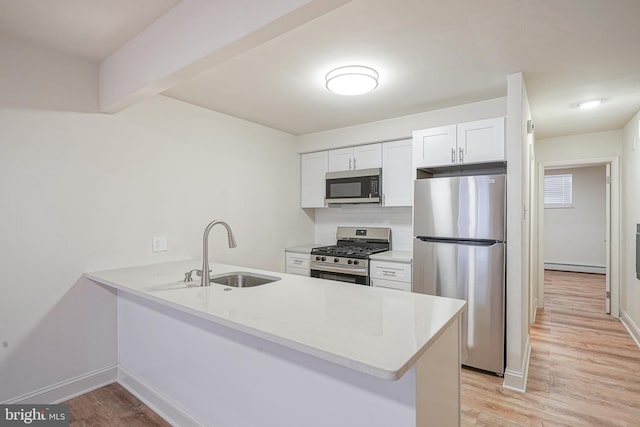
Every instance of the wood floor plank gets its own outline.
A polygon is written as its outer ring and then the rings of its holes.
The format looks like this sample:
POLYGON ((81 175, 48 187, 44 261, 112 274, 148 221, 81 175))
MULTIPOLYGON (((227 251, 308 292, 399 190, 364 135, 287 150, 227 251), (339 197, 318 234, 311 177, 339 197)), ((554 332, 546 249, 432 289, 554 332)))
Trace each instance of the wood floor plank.
POLYGON ((527 393, 519 394, 503 389, 499 378, 464 369, 462 373, 462 426, 640 426, 640 350, 619 321, 605 314, 605 279, 604 275, 550 271, 545 271, 545 308, 537 311, 536 322, 531 329, 531 355, 527 393))
POLYGON ((119 426, 134 427, 167 427, 171 425, 116 382, 108 385, 65 402, 70 406, 70 426, 77 427, 119 426))

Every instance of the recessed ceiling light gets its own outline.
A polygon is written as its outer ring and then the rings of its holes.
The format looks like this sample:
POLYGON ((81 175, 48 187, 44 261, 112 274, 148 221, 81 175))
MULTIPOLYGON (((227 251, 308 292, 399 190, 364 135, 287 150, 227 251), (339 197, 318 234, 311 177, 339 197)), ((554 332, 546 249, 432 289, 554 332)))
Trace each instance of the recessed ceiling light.
POLYGON ((589 109, 594 108, 600 105, 602 101, 601 99, 593 99, 595 100, 591 100, 578 103, 578 108, 583 109, 589 109))
POLYGON ((331 92, 341 95, 358 95, 370 92, 376 88, 378 84, 378 72, 370 67, 355 65, 338 67, 330 71, 326 76, 326 88, 331 92))

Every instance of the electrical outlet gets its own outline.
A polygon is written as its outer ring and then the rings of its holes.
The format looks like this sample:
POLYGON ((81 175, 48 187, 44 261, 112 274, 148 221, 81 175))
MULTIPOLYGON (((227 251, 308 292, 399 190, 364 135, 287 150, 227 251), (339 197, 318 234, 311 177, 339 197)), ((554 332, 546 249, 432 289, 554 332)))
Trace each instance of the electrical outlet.
POLYGON ((167 238, 168 237, 165 236, 161 237, 153 237, 152 242, 152 252, 158 252, 167 251, 168 249, 168 243, 167 238))

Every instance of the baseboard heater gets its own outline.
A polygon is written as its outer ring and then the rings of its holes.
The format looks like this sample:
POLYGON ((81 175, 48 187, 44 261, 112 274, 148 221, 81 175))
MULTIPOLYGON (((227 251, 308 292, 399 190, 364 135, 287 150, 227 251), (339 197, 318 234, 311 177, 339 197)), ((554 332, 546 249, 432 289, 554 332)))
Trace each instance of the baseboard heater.
POLYGON ((543 267, 547 270, 554 270, 563 271, 578 272, 589 273, 602 274, 606 274, 606 266, 581 265, 577 264, 553 263, 545 262, 543 267))

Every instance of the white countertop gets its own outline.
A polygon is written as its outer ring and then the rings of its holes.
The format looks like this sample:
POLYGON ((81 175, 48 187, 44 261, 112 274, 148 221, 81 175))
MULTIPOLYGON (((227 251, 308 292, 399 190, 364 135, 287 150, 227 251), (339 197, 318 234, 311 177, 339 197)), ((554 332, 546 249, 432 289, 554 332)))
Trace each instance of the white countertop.
POLYGON ((375 254, 370 255, 370 260, 392 261, 406 263, 411 263, 412 261, 413 255, 412 251, 391 250, 391 251, 382 252, 375 254))
POLYGON ((361 372, 389 380, 398 379, 411 367, 443 330, 465 309, 466 303, 460 300, 358 285, 221 264, 211 263, 212 275, 235 271, 246 271, 282 277, 279 281, 251 288, 234 288, 230 291, 223 291, 228 287, 216 284, 206 287, 186 287, 182 280, 186 271, 200 267, 200 260, 176 262, 90 273, 85 273, 86 277, 94 281, 191 314, 361 372))
POLYGON ((292 247, 285 248, 286 253, 287 252, 293 252, 297 253, 310 254, 312 249, 318 247, 324 246, 326 245, 318 244, 309 244, 307 245, 303 245, 292 247))

